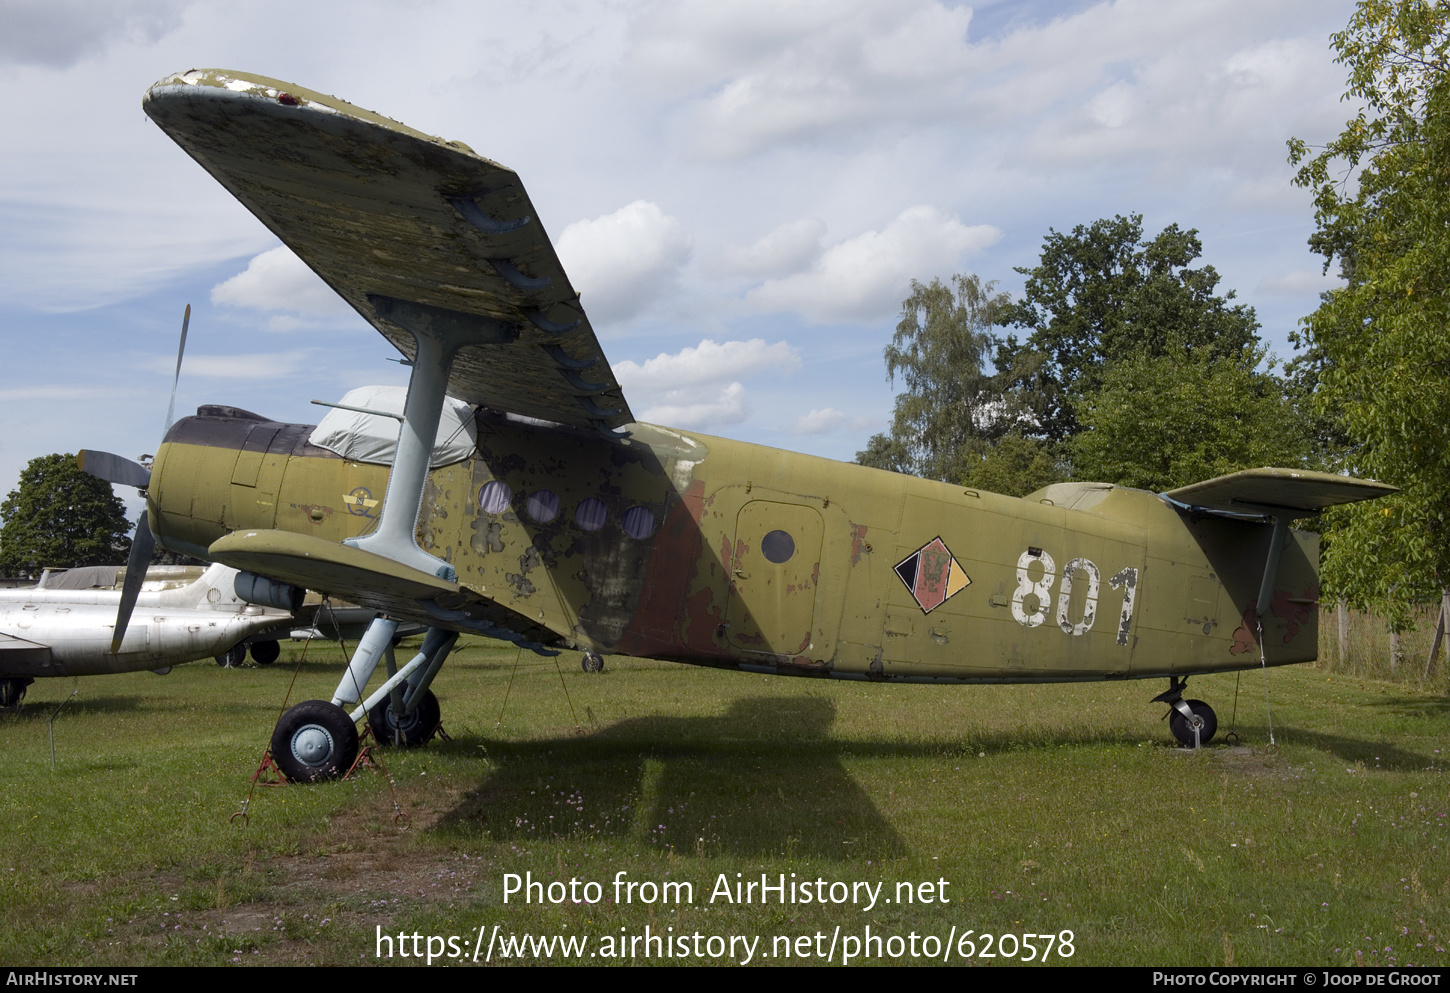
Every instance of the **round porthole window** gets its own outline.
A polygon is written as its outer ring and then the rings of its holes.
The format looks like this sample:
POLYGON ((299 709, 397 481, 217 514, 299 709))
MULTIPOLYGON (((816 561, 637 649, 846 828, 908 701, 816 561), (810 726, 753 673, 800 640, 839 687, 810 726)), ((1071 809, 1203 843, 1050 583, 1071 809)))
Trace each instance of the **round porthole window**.
POLYGON ((581 529, 591 532, 599 530, 604 524, 607 518, 607 510, 603 502, 597 498, 590 497, 583 500, 577 505, 575 513, 575 521, 581 529))
POLYGON ((500 513, 508 509, 512 498, 512 491, 508 485, 498 480, 493 480, 484 485, 481 489, 479 495, 479 505, 484 512, 494 514, 500 513))
POLYGON ((622 527, 627 535, 637 540, 642 540, 648 537, 653 531, 655 527, 655 516, 649 509, 641 506, 635 506, 626 511, 622 518, 622 527))
POLYGON ((547 523, 553 520, 558 515, 559 507, 559 498, 554 492, 546 489, 536 491, 529 496, 526 505, 528 516, 533 520, 539 523, 547 523))
POLYGON ((761 551, 767 560, 776 564, 783 564, 793 556, 795 549, 795 544, 791 535, 781 530, 773 530, 763 537, 761 543, 761 551))

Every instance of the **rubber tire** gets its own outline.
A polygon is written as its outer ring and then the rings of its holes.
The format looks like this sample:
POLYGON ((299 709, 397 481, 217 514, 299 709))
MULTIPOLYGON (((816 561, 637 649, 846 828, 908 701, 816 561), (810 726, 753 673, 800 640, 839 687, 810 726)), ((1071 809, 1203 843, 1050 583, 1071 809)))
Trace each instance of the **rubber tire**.
POLYGON ((278 641, 269 640, 256 642, 250 645, 250 653, 254 662, 260 666, 272 665, 280 656, 280 645, 278 641))
POLYGON ((239 668, 244 664, 247 651, 246 646, 239 644, 232 647, 225 652, 215 657, 216 664, 223 668, 239 668))
MULTIPOLYGON (((1206 746, 1213 738, 1217 729, 1216 714, 1210 706, 1201 700, 1192 699, 1184 701, 1201 724, 1199 736, 1199 746, 1206 746)), ((1188 720, 1176 708, 1171 711, 1170 726, 1173 735, 1183 747, 1193 748, 1195 743, 1193 729, 1188 720)))
POLYGON ((328 701, 314 700, 301 703, 288 710, 278 722, 271 739, 271 752, 274 761, 289 781, 294 783, 322 781, 339 777, 347 773, 357 757, 359 748, 357 728, 344 710, 328 701))
POLYGON ((27 691, 28 684, 32 681, 26 678, 7 678, 0 680, 0 709, 18 709, 27 691))
POLYGON ((406 748, 419 747, 432 740, 441 718, 441 706, 431 690, 427 690, 416 708, 399 723, 391 711, 389 699, 385 699, 368 712, 367 718, 375 739, 381 744, 392 746, 395 742, 395 730, 399 731, 397 743, 406 748))
POLYGON ((599 673, 604 671, 604 660, 602 656, 597 653, 590 652, 584 653, 581 659, 581 667, 584 672, 589 673, 599 673))

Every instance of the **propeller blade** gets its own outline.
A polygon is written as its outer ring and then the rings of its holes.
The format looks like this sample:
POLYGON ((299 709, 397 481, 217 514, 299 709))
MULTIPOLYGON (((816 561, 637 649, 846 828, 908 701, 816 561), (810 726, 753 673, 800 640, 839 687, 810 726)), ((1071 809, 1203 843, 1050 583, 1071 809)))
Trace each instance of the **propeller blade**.
POLYGON ((174 410, 176 394, 185 346, 191 310, 190 303, 185 308, 175 373, 164 431, 169 431, 174 419, 174 410))
POLYGON ((155 539, 149 527, 148 514, 144 509, 138 520, 130 551, 111 647, 111 654, 118 654, 135 605, 155 546, 155 539))
POLYGON ((108 482, 131 486, 144 490, 149 486, 151 475, 150 470, 136 462, 111 453, 89 450, 81 450, 77 456, 77 465, 81 470, 108 482))

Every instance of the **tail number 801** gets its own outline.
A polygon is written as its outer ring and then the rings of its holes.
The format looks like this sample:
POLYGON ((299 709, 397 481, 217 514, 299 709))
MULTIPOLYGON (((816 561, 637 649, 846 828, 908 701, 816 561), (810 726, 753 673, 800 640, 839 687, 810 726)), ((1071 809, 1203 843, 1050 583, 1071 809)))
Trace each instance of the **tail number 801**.
MULTIPOLYGON (((1056 621, 1062 632, 1075 636, 1085 635, 1093 628, 1101 584, 1101 570, 1090 559, 1080 557, 1071 560, 1062 568, 1056 602, 1056 621), (1075 621, 1069 616, 1074 582, 1086 583, 1082 616, 1075 621)), ((1059 576, 1053 557, 1044 550, 1029 547, 1019 558, 1016 572, 1018 584, 1012 600, 1012 616, 1021 624, 1029 628, 1043 625, 1053 602, 1052 587, 1059 576), (1034 564, 1042 568, 1041 578, 1034 581, 1029 571, 1034 564), (1033 607, 1027 609, 1029 596, 1033 607)), ((1138 571, 1137 567, 1126 567, 1109 579, 1110 588, 1123 591, 1117 645, 1127 645, 1135 606, 1138 571)))

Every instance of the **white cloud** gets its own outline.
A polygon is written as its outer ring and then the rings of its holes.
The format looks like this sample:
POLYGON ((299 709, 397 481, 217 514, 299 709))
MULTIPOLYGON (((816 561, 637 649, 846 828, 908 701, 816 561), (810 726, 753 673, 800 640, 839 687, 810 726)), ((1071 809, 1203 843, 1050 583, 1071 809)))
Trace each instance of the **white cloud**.
POLYGON ((0 32, 0 63, 28 64, 64 68, 118 43, 131 42, 152 43, 181 25, 183 3, 177 0, 6 0, 4 7, 4 30, 0 32))
POLYGON ((1256 288, 1256 292, 1271 295, 1295 296, 1311 293, 1321 293, 1344 285, 1344 281, 1336 276, 1324 273, 1319 269, 1297 269, 1282 276, 1264 278, 1256 288))
POLYGON ((642 421, 670 426, 699 430, 722 427, 741 422, 750 415, 744 403, 744 386, 738 382, 733 382, 717 391, 712 398, 701 400, 699 390, 677 390, 666 393, 659 403, 644 410, 639 416, 642 421))
POLYGON ((821 409, 815 409, 797 419, 795 426, 795 432, 799 434, 819 434, 828 433, 837 429, 848 420, 848 415, 836 409, 828 407, 821 409))
POLYGON ((626 359, 612 366, 617 379, 624 388, 649 391, 676 390, 685 386, 745 378, 766 371, 793 372, 801 366, 798 352, 784 341, 770 344, 759 338, 746 341, 727 341, 721 344, 706 338, 697 346, 687 347, 674 354, 663 353, 640 364, 626 359))
POLYGON ((766 282, 746 295, 748 301, 763 311, 795 310, 812 322, 850 321, 863 323, 887 317, 898 307, 912 278, 923 280, 955 272, 961 255, 982 250, 1000 239, 1002 232, 987 225, 969 226, 931 206, 910 207, 879 231, 869 231, 829 248, 809 272, 766 282))
POLYGON ((827 225, 811 217, 783 223, 750 246, 726 248, 723 258, 728 269, 741 274, 760 277, 781 277, 791 275, 808 267, 821 253, 821 240, 827 225))
POLYGON ((634 74, 672 88, 705 88, 709 94, 696 106, 696 146, 708 156, 728 158, 747 154, 780 140, 788 141, 847 125, 911 116, 955 100, 955 86, 942 87, 943 78, 958 75, 974 56, 965 43, 971 8, 950 8, 933 0, 807 0, 789 5, 758 0, 727 4, 695 0, 658 7, 635 21, 634 74))
MULTIPOLYGON (((267 311, 290 311, 318 317, 345 317, 355 312, 284 244, 253 257, 245 270, 213 287, 209 298, 215 304, 267 311)), ((288 329, 285 324, 277 330, 288 329)))
POLYGON ((848 427, 855 432, 874 426, 871 418, 850 415, 831 407, 813 409, 808 413, 797 418, 793 430, 796 435, 817 435, 831 433, 843 427, 848 427))
MULTIPOLYGON (((316 349, 304 348, 280 352, 227 355, 199 355, 187 354, 184 359, 182 372, 184 377, 196 376, 229 379, 244 379, 267 380, 289 375, 311 365, 316 349)), ((171 376, 175 370, 175 357, 154 357, 141 363, 144 368, 171 376)))
POLYGON ((691 240, 675 218, 665 214, 657 204, 640 199, 610 214, 569 224, 556 241, 556 252, 593 322, 602 323, 628 320, 640 314, 672 288, 691 251, 691 240))

